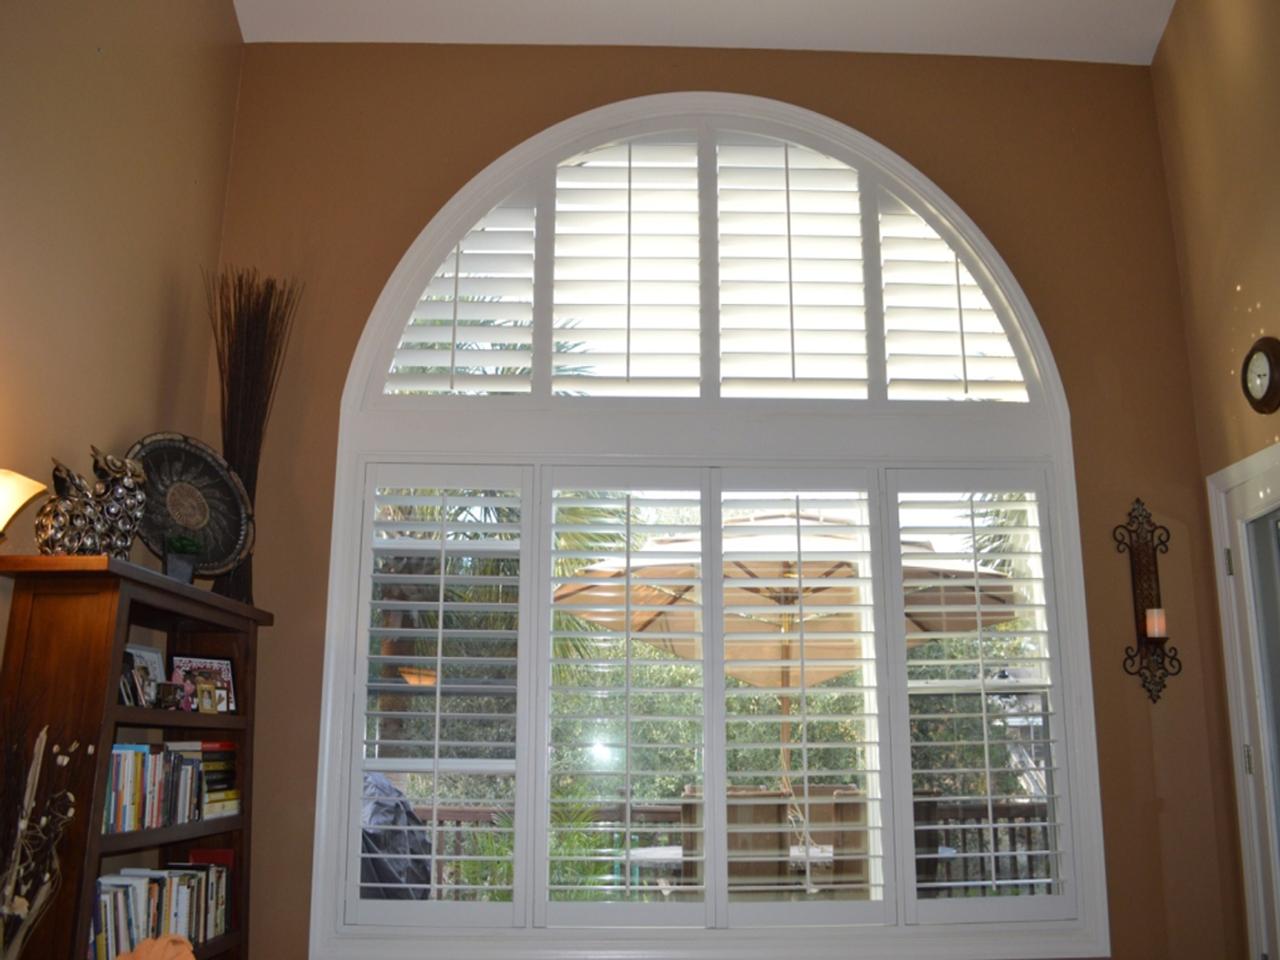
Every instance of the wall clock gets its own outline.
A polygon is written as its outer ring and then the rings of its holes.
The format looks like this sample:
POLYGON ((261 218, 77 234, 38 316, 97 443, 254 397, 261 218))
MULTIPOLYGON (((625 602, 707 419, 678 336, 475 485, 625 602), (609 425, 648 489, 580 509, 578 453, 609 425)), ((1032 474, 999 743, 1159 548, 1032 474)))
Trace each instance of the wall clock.
POLYGON ((1268 414, 1280 409, 1280 341, 1272 337, 1262 337, 1257 340, 1247 353, 1242 366, 1242 388, 1246 398, 1256 412, 1268 414))

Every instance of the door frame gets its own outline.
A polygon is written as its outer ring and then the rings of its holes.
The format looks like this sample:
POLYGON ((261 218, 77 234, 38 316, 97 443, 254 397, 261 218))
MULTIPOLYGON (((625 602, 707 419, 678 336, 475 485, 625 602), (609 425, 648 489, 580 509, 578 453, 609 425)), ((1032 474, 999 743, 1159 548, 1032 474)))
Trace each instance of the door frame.
POLYGON ((1249 523, 1280 507, 1280 444, 1276 444, 1207 477, 1207 486, 1233 754, 1232 762, 1246 899, 1250 957, 1280 956, 1280 861, 1276 839, 1280 832, 1276 819, 1274 799, 1280 774, 1275 768, 1276 745, 1262 717, 1264 689, 1256 681, 1262 674, 1263 661, 1254 603, 1251 561, 1246 532, 1249 523))

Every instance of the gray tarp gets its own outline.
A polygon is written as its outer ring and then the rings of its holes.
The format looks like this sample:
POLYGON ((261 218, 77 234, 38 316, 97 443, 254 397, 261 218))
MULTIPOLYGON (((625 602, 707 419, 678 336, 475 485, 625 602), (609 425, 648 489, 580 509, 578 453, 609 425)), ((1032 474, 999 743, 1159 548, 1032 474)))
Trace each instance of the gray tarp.
POLYGON ((362 899, 431 899, 431 843, 428 832, 404 795, 383 774, 367 773, 363 776, 362 829, 361 892, 362 899), (421 829, 376 829, 385 827, 407 828, 416 827, 421 829))

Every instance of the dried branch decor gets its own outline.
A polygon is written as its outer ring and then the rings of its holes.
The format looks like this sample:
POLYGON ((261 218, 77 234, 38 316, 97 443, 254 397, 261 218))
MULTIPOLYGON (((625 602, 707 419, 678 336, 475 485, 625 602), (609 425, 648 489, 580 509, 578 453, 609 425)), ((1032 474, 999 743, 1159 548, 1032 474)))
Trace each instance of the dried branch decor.
MULTIPOLYGON (((7 733, 3 791, 0 807, 5 859, 0 877, 0 960, 18 960, 33 929, 51 904, 62 881, 57 846, 76 813, 75 797, 68 788, 70 766, 80 746, 77 740, 64 751, 56 743, 49 749, 47 724, 37 736, 24 784, 21 780, 23 737, 7 733), (45 770, 46 749, 53 760, 50 770, 45 770)), ((92 754, 92 744, 85 753, 92 754)))
MULTIPOLYGON (((206 289, 219 369, 223 456, 242 481, 252 503, 255 499, 257 479, 262 443, 302 291, 300 282, 259 276, 255 269, 226 268, 215 276, 206 276, 206 289)), ((251 555, 240 566, 215 580, 213 590, 237 600, 253 603, 251 555)))

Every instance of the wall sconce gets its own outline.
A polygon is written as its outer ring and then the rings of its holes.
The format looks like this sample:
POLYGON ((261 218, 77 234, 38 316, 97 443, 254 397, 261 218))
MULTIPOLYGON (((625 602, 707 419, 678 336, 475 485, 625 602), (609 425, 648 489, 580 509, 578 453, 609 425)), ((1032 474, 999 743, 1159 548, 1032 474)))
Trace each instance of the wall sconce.
POLYGON ((5 540, 4 532, 11 520, 37 496, 47 489, 44 484, 7 469, 0 469, 0 543, 5 540))
POLYGON ((1130 511, 1127 523, 1114 527, 1113 534, 1119 552, 1129 552, 1137 644, 1125 650, 1124 671, 1132 676, 1138 676, 1151 701, 1157 703, 1169 677, 1178 675, 1182 668, 1176 647, 1167 644, 1168 634, 1165 611, 1162 606, 1156 553, 1167 553, 1170 534, 1166 527, 1153 523, 1150 510, 1137 498, 1130 511))

